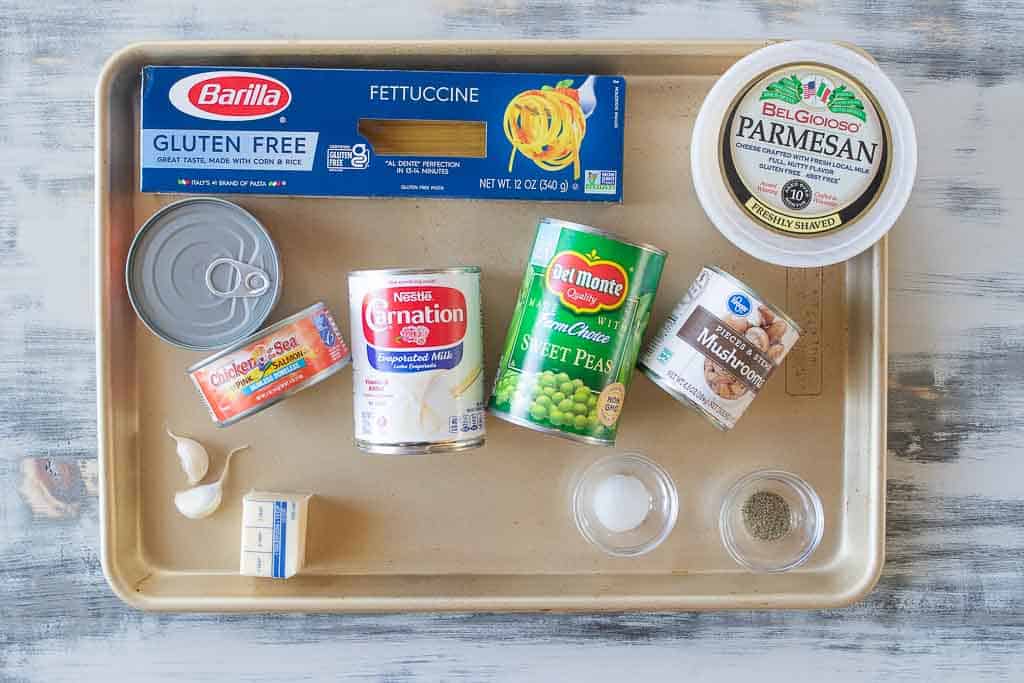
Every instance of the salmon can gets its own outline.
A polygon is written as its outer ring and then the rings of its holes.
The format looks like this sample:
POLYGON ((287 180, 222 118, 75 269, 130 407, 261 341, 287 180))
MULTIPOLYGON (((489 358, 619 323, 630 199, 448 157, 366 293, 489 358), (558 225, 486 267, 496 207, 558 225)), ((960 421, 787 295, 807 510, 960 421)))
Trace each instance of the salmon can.
POLYGON ((479 267, 456 267, 444 269, 403 269, 355 271, 348 274, 353 352, 353 402, 355 443, 359 449, 369 454, 416 455, 459 451, 481 446, 485 439, 483 381, 483 349, 479 267))
POLYGON ((797 323, 738 279, 718 267, 705 267, 640 355, 638 367, 656 384, 679 401, 699 412, 722 431, 732 429, 800 338, 801 330, 797 323))
POLYGON ((323 303, 317 303, 192 366, 187 372, 207 407, 214 422, 221 427, 233 424, 326 379, 348 365, 352 355, 340 334, 334 318, 323 303))

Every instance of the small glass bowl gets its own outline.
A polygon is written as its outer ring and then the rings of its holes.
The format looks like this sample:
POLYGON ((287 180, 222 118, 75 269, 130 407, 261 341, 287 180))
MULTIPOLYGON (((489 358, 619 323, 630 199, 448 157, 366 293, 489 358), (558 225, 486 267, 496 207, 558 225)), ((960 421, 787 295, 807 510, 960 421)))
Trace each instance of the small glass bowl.
POLYGON ((742 566, 757 572, 783 572, 800 566, 808 560, 822 539, 824 528, 824 514, 819 496, 804 480, 788 472, 776 470, 762 470, 748 474, 735 483, 726 495, 721 506, 719 523, 722 542, 733 559, 742 566), (744 523, 743 507, 748 498, 758 492, 768 492, 780 495, 790 507, 789 532, 776 540, 762 540, 751 534, 744 523))
POLYGON ((580 533, 588 541, 610 555, 621 557, 635 557, 649 552, 661 544, 674 528, 678 514, 678 493, 672 478, 663 468, 644 456, 634 453, 609 455, 591 464, 579 477, 574 488, 571 502, 573 518, 580 533), (641 481, 650 495, 650 509, 640 525, 627 531, 617 532, 607 529, 599 520, 594 507, 595 494, 603 481, 615 475, 631 476, 641 481))

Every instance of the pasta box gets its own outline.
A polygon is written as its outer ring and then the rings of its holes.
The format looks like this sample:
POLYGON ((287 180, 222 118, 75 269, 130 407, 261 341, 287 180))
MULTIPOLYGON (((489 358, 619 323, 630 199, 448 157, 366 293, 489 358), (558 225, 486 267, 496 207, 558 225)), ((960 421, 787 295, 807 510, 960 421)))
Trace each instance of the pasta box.
POLYGON ((375 197, 439 197, 620 202, 622 198, 623 133, 626 83, 623 77, 606 75, 285 68, 147 66, 142 69, 141 192, 153 192, 375 197))

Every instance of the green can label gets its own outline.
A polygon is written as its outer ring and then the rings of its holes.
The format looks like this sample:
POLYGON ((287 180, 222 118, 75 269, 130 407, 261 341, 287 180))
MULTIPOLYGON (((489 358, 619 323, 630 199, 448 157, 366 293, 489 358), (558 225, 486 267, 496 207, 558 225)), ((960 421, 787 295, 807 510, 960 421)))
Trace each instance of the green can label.
POLYGON ((609 445, 614 443, 619 419, 664 264, 664 253, 653 248, 631 244, 588 227, 545 218, 539 225, 502 355, 489 407, 492 414, 519 424, 544 431, 551 430, 574 439, 609 445))

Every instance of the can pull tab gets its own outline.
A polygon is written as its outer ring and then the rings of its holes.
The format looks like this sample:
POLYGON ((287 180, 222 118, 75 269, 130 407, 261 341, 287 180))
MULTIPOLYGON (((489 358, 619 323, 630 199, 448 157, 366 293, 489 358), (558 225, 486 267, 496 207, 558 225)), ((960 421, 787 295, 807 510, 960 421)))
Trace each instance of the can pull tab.
MULTIPOLYGON (((217 296, 229 298, 257 297, 267 292, 271 284, 270 279, 266 272, 256 266, 225 257, 221 257, 210 263, 205 274, 206 284, 210 292, 217 296), (226 291, 218 289, 214 282, 214 271, 221 266, 229 268, 237 274, 237 283, 233 289, 226 291)), ((229 282, 235 279, 230 277, 229 282)))

